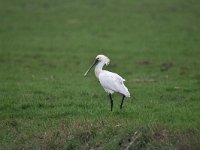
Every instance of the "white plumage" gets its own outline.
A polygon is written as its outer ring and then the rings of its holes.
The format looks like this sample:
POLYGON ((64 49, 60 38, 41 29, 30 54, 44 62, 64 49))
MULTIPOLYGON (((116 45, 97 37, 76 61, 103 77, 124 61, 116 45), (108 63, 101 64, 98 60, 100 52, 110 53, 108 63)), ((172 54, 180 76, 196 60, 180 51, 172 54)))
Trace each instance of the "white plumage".
POLYGON ((101 84, 105 90, 107 92, 113 94, 115 92, 117 92, 126 96, 126 97, 130 97, 130 94, 127 88, 124 84, 125 79, 124 79, 120 76, 118 74, 114 73, 104 70, 103 69, 99 75, 99 80, 101 84))
POLYGON ((113 94, 115 92, 119 93, 123 96, 122 101, 120 107, 122 110, 123 101, 125 97, 130 97, 130 94, 127 88, 124 84, 125 79, 122 78, 122 77, 115 73, 105 70, 103 70, 103 66, 105 65, 109 65, 110 59, 107 57, 103 55, 98 55, 95 60, 92 66, 86 71, 85 76, 87 75, 87 74, 94 65, 96 65, 95 70, 95 74, 98 79, 99 79, 100 83, 104 89, 109 95, 111 102, 111 110, 112 112, 113 102, 111 94, 113 94))

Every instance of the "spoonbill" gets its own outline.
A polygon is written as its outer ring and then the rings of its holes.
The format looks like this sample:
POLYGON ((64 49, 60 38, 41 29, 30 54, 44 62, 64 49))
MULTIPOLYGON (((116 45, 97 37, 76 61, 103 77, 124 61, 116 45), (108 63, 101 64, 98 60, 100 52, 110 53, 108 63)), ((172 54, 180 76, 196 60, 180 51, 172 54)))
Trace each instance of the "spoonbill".
POLYGON ((95 74, 98 79, 100 83, 104 89, 108 94, 110 99, 111 107, 111 112, 113 108, 113 102, 112 95, 115 91, 116 92, 122 95, 122 99, 120 107, 121 110, 122 108, 123 102, 125 97, 130 97, 130 94, 127 88, 124 84, 125 79, 122 78, 122 77, 115 73, 105 70, 103 70, 103 66, 106 65, 108 66, 110 61, 110 60, 107 56, 101 55, 97 55, 95 60, 93 64, 91 66, 86 72, 84 75, 85 77, 88 73, 92 68, 92 67, 96 65, 95 70, 95 74))

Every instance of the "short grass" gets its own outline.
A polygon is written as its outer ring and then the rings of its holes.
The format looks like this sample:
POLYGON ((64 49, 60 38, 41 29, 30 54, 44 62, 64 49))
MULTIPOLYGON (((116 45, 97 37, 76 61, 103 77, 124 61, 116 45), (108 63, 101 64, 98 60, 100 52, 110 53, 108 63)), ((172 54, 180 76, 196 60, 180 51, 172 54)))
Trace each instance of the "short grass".
POLYGON ((200 143, 200 63, 200 15, 199 2, 194 0, 170 0, 166 1, 154 0, 129 0, 125 1, 115 0, 97 1, 91 0, 61 1, 51 0, 19 0, 15 1, 1 0, 0 5, 0 135, 0 149, 114 149, 200 149, 200 143), (97 54, 106 54, 111 60, 110 66, 105 68, 123 76, 126 80, 126 84, 132 96, 124 102, 123 110, 119 109, 121 96, 114 94, 114 110, 110 113, 110 104, 107 96, 92 72, 86 78, 82 76, 97 54))

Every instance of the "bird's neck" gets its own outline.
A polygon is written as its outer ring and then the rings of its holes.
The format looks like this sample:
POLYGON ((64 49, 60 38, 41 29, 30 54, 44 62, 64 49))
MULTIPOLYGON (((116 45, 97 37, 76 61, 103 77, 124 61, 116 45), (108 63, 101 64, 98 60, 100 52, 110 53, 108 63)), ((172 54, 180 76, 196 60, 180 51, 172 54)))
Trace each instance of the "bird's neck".
POLYGON ((100 62, 96 65, 95 70, 95 74, 97 78, 99 78, 99 74, 102 72, 103 66, 106 64, 104 62, 100 62))

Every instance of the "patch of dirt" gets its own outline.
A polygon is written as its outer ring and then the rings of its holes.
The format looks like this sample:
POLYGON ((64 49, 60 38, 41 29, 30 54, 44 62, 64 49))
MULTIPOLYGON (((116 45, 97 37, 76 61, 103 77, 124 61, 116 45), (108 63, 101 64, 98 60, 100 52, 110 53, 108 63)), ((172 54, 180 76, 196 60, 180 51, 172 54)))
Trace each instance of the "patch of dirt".
POLYGON ((171 62, 164 62, 166 63, 162 63, 160 66, 160 70, 162 71, 166 71, 170 69, 172 66, 173 68, 173 63, 171 62))
POLYGON ((80 139, 81 143, 87 143, 88 142, 96 136, 96 134, 95 133, 91 131, 92 132, 86 131, 88 132, 83 132, 78 135, 79 137, 79 141, 80 139))
POLYGON ((37 150, 47 150, 48 149, 46 144, 41 144, 37 146, 37 150))
POLYGON ((120 140, 118 144, 121 150, 128 150, 133 148, 133 145, 135 149, 144 149, 146 146, 150 141, 151 137, 150 138, 148 131, 146 131, 150 129, 147 128, 141 128, 139 129, 133 133, 130 133, 126 135, 120 140))
POLYGON ((177 133, 176 138, 175 136, 176 143, 176 147, 177 145, 178 149, 183 150, 195 150, 200 149, 200 143, 199 141, 200 137, 200 133, 196 131, 192 130, 194 131, 188 131, 184 133, 177 133))
POLYGON ((155 129, 153 130, 149 128, 145 128, 143 127, 132 133, 126 134, 118 143, 120 150, 140 149, 155 149, 155 145, 157 149, 172 149, 189 150, 198 149, 200 148, 200 144, 198 138, 200 135, 199 133, 195 132, 179 133, 181 132, 172 133, 168 130, 164 128, 155 129))
POLYGON ((162 143, 163 143, 168 139, 169 135, 169 131, 165 129, 160 129, 160 130, 155 132, 153 135, 153 139, 162 143))

